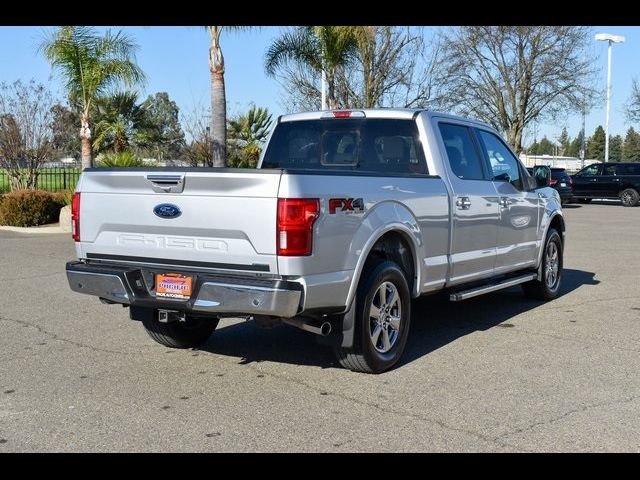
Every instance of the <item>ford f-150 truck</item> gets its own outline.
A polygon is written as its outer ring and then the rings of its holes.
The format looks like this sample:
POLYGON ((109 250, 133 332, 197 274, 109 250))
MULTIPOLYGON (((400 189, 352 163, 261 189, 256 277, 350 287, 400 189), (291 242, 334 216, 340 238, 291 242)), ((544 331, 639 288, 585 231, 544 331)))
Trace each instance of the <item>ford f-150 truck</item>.
POLYGON ((71 290, 99 297, 103 303, 128 305, 131 319, 140 320, 154 341, 170 347, 189 348, 206 342, 222 317, 252 317, 260 327, 285 323, 315 333, 322 342, 333 347, 341 365, 355 371, 380 373, 392 367, 401 357, 410 328, 412 298, 445 290, 453 302, 520 284, 526 295, 548 301, 558 295, 562 274, 565 225, 557 192, 549 187, 549 167, 542 167, 531 177, 510 148, 490 125, 450 115, 409 108, 325 111, 281 116, 273 130, 256 169, 170 168, 85 169, 72 202, 73 236, 79 261, 69 262, 66 268, 71 290))

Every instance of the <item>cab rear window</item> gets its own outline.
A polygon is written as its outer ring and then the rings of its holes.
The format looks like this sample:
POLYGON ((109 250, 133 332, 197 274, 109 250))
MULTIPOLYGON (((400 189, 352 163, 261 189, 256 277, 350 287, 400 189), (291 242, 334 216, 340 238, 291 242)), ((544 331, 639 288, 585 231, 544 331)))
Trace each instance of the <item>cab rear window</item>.
POLYGON ((348 171, 401 174, 428 174, 427 167, 415 122, 411 120, 385 119, 330 119, 326 119, 285 122, 278 124, 269 142, 261 168, 279 168, 348 171))

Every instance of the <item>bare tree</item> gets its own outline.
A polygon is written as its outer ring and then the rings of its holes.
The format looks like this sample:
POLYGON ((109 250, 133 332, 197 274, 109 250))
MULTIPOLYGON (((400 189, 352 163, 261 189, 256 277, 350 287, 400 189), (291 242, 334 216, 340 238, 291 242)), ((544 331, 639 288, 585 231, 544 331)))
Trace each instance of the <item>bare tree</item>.
POLYGON ((632 92, 626 106, 627 114, 627 118, 632 122, 640 122, 640 85, 637 78, 634 78, 632 82, 632 92))
MULTIPOLYGON (((335 100, 337 108, 412 107, 423 107, 435 105, 438 101, 434 96, 434 73, 437 65, 439 48, 437 42, 431 42, 428 49, 425 41, 422 28, 379 26, 366 26, 355 29, 357 37, 357 47, 353 60, 336 70, 335 100)), ((281 71, 278 78, 284 92, 282 104, 287 111, 314 110, 320 108, 320 78, 314 70, 303 65, 291 65, 281 71)))
POLYGON ((210 127, 208 123, 209 113, 201 104, 197 104, 187 113, 182 115, 182 124, 187 137, 187 144, 184 150, 184 155, 187 161, 193 166, 205 166, 214 167, 213 150, 213 143, 211 139, 210 127))
POLYGON ((0 167, 5 169, 10 179, 11 189, 35 188, 40 166, 50 157, 52 150, 52 123, 53 119, 52 108, 54 102, 50 92, 42 85, 32 80, 27 83, 17 81, 11 84, 0 83, 0 167))
POLYGON ((488 122, 505 134, 517 153, 522 150, 522 135, 528 123, 537 119, 554 118, 560 113, 581 109, 586 101, 595 95, 596 91, 588 85, 594 74, 593 61, 587 54, 587 46, 590 39, 590 28, 575 26, 466 26, 456 28, 442 35, 442 69, 438 84, 442 87, 441 98, 447 100, 444 107, 488 122))
POLYGON ((434 72, 438 63, 439 45, 435 42, 431 42, 430 49, 426 48, 423 28, 380 26, 363 27, 358 38, 358 53, 356 61, 352 68, 342 70, 338 84, 339 96, 343 105, 350 108, 401 107, 409 108, 416 107, 424 107, 435 103, 433 84, 434 72))

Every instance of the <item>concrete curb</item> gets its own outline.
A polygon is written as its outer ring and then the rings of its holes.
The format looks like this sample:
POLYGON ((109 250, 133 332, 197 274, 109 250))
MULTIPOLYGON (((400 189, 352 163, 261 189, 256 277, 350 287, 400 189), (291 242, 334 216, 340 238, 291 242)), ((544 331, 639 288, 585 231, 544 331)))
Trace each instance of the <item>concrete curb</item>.
POLYGON ((17 233, 36 234, 47 234, 66 233, 60 225, 59 223, 51 224, 33 227, 24 227, 4 226, 0 226, 0 230, 9 231, 17 233))

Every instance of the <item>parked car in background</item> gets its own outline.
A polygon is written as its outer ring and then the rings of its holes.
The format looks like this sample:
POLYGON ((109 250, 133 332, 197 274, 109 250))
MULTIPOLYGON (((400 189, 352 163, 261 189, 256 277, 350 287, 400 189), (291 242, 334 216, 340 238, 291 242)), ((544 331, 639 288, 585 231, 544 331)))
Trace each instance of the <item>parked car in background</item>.
MULTIPOLYGON (((572 200, 573 196, 573 181, 571 177, 564 168, 551 167, 551 181, 550 186, 556 190, 557 190, 560 196, 562 205, 564 205, 572 200)), ((528 172, 533 176, 533 168, 527 168, 528 172)))
POLYGON ((587 166, 572 176, 573 182, 574 197, 581 203, 590 203, 592 199, 620 199, 623 205, 627 207, 636 206, 640 200, 640 163, 613 163, 603 164, 599 163, 587 166))

